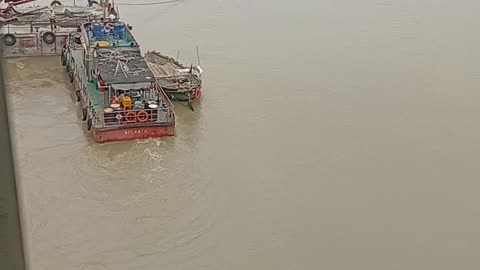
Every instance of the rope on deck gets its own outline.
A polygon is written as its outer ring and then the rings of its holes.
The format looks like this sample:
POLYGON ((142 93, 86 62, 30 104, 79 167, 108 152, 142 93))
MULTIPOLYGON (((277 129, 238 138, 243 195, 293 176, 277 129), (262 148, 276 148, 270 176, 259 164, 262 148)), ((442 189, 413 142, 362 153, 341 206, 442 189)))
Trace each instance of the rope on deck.
POLYGON ((181 2, 185 0, 171 0, 169 1, 152 2, 148 3, 115 3, 115 5, 124 6, 145 6, 158 5, 172 3, 181 2))

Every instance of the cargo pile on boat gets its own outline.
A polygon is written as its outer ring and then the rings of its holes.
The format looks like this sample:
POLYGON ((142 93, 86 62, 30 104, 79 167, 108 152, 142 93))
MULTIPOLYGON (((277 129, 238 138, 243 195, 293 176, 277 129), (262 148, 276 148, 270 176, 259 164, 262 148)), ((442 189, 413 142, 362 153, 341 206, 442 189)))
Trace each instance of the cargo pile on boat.
POLYGON ((10 6, 15 15, 4 16, 2 24, 3 57, 61 54, 61 62, 70 77, 86 128, 97 142, 103 142, 150 138, 175 135, 175 115, 171 100, 186 101, 192 109, 191 102, 200 98, 202 83, 201 79, 202 69, 198 66, 186 67, 174 59, 155 51, 142 56, 140 46, 131 31, 132 27, 118 19, 118 10, 107 0, 103 0, 97 5, 91 6, 93 1, 89 1, 89 7, 69 7, 59 6, 56 0, 52 7, 22 9, 10 6), (13 26, 26 26, 30 29, 12 32, 13 26))

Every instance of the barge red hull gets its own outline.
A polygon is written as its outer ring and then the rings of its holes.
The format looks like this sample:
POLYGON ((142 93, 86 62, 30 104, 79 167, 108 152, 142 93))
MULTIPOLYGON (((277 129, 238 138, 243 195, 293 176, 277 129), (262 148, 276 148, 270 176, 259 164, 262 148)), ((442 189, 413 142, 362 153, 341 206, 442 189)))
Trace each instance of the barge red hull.
POLYGON ((157 126, 135 127, 125 127, 113 129, 99 129, 93 128, 92 131, 95 141, 100 143, 118 141, 123 141, 139 139, 143 139, 160 137, 169 136, 175 136, 175 130, 174 125, 167 125, 165 126, 157 126))

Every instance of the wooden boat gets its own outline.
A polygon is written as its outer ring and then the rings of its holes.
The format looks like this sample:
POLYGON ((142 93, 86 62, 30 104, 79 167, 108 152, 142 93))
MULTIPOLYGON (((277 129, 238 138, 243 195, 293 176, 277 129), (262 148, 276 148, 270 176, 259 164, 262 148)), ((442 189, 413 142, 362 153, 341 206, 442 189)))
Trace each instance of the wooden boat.
POLYGON ((157 81, 162 88, 172 100, 185 101, 189 101, 199 99, 201 95, 202 80, 201 79, 202 69, 198 66, 187 67, 183 65, 176 60, 160 53, 160 52, 154 51, 145 53, 145 58, 149 67, 150 67, 157 81))
POLYGON ((82 111, 82 120, 86 121, 87 130, 91 131, 95 141, 100 142, 118 141, 175 135, 175 117, 171 102, 156 81, 152 72, 141 54, 139 45, 125 23, 117 21, 113 22, 96 21, 80 25, 80 32, 70 34, 62 58, 62 62, 66 67, 74 87, 76 96, 82 111))

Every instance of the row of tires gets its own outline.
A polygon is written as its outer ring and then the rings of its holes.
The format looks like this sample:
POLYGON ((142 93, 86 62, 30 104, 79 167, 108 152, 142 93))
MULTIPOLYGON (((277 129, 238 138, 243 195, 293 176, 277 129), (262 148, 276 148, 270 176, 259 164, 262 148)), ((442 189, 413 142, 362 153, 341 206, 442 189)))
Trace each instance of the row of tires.
MULTIPOLYGON (((2 40, 3 44, 7 46, 12 46, 16 44, 16 38, 14 34, 8 33, 3 35, 2 40)), ((49 31, 43 33, 42 38, 43 42, 47 44, 51 44, 55 43, 56 39, 56 37, 54 33, 49 31)))
MULTIPOLYGON (((11 46, 15 45, 17 41, 15 35, 9 33, 3 35, 2 40, 3 44, 7 46, 11 46)), ((51 44, 55 43, 56 39, 56 37, 54 33, 49 31, 43 33, 42 38, 43 42, 47 44, 51 44)), ((63 5, 60 1, 56 0, 55 0, 51 2, 50 6, 61 6, 63 5)), ((88 0, 88 6, 99 5, 98 1, 92 0, 88 0)))
MULTIPOLYGON (((65 67, 67 72, 69 76, 70 82, 73 83, 74 79, 74 71, 73 66, 72 68, 69 62, 68 64, 67 56, 64 49, 62 49, 61 56, 61 65, 65 67)), ((79 101, 81 100, 76 100, 79 101)))
MULTIPOLYGON (((68 61, 67 56, 65 52, 65 48, 63 48, 61 54, 61 63, 66 69, 67 74, 68 72, 69 79, 71 83, 74 83, 75 76, 74 73, 74 68, 72 67, 70 62, 68 61)), ((86 107, 84 109, 82 106, 82 121, 86 121, 87 123, 87 130, 91 131, 93 121, 91 117, 88 116, 88 111, 86 107)), ((75 93, 76 97, 76 101, 79 102, 81 101, 81 96, 80 89, 76 89, 75 93)))

